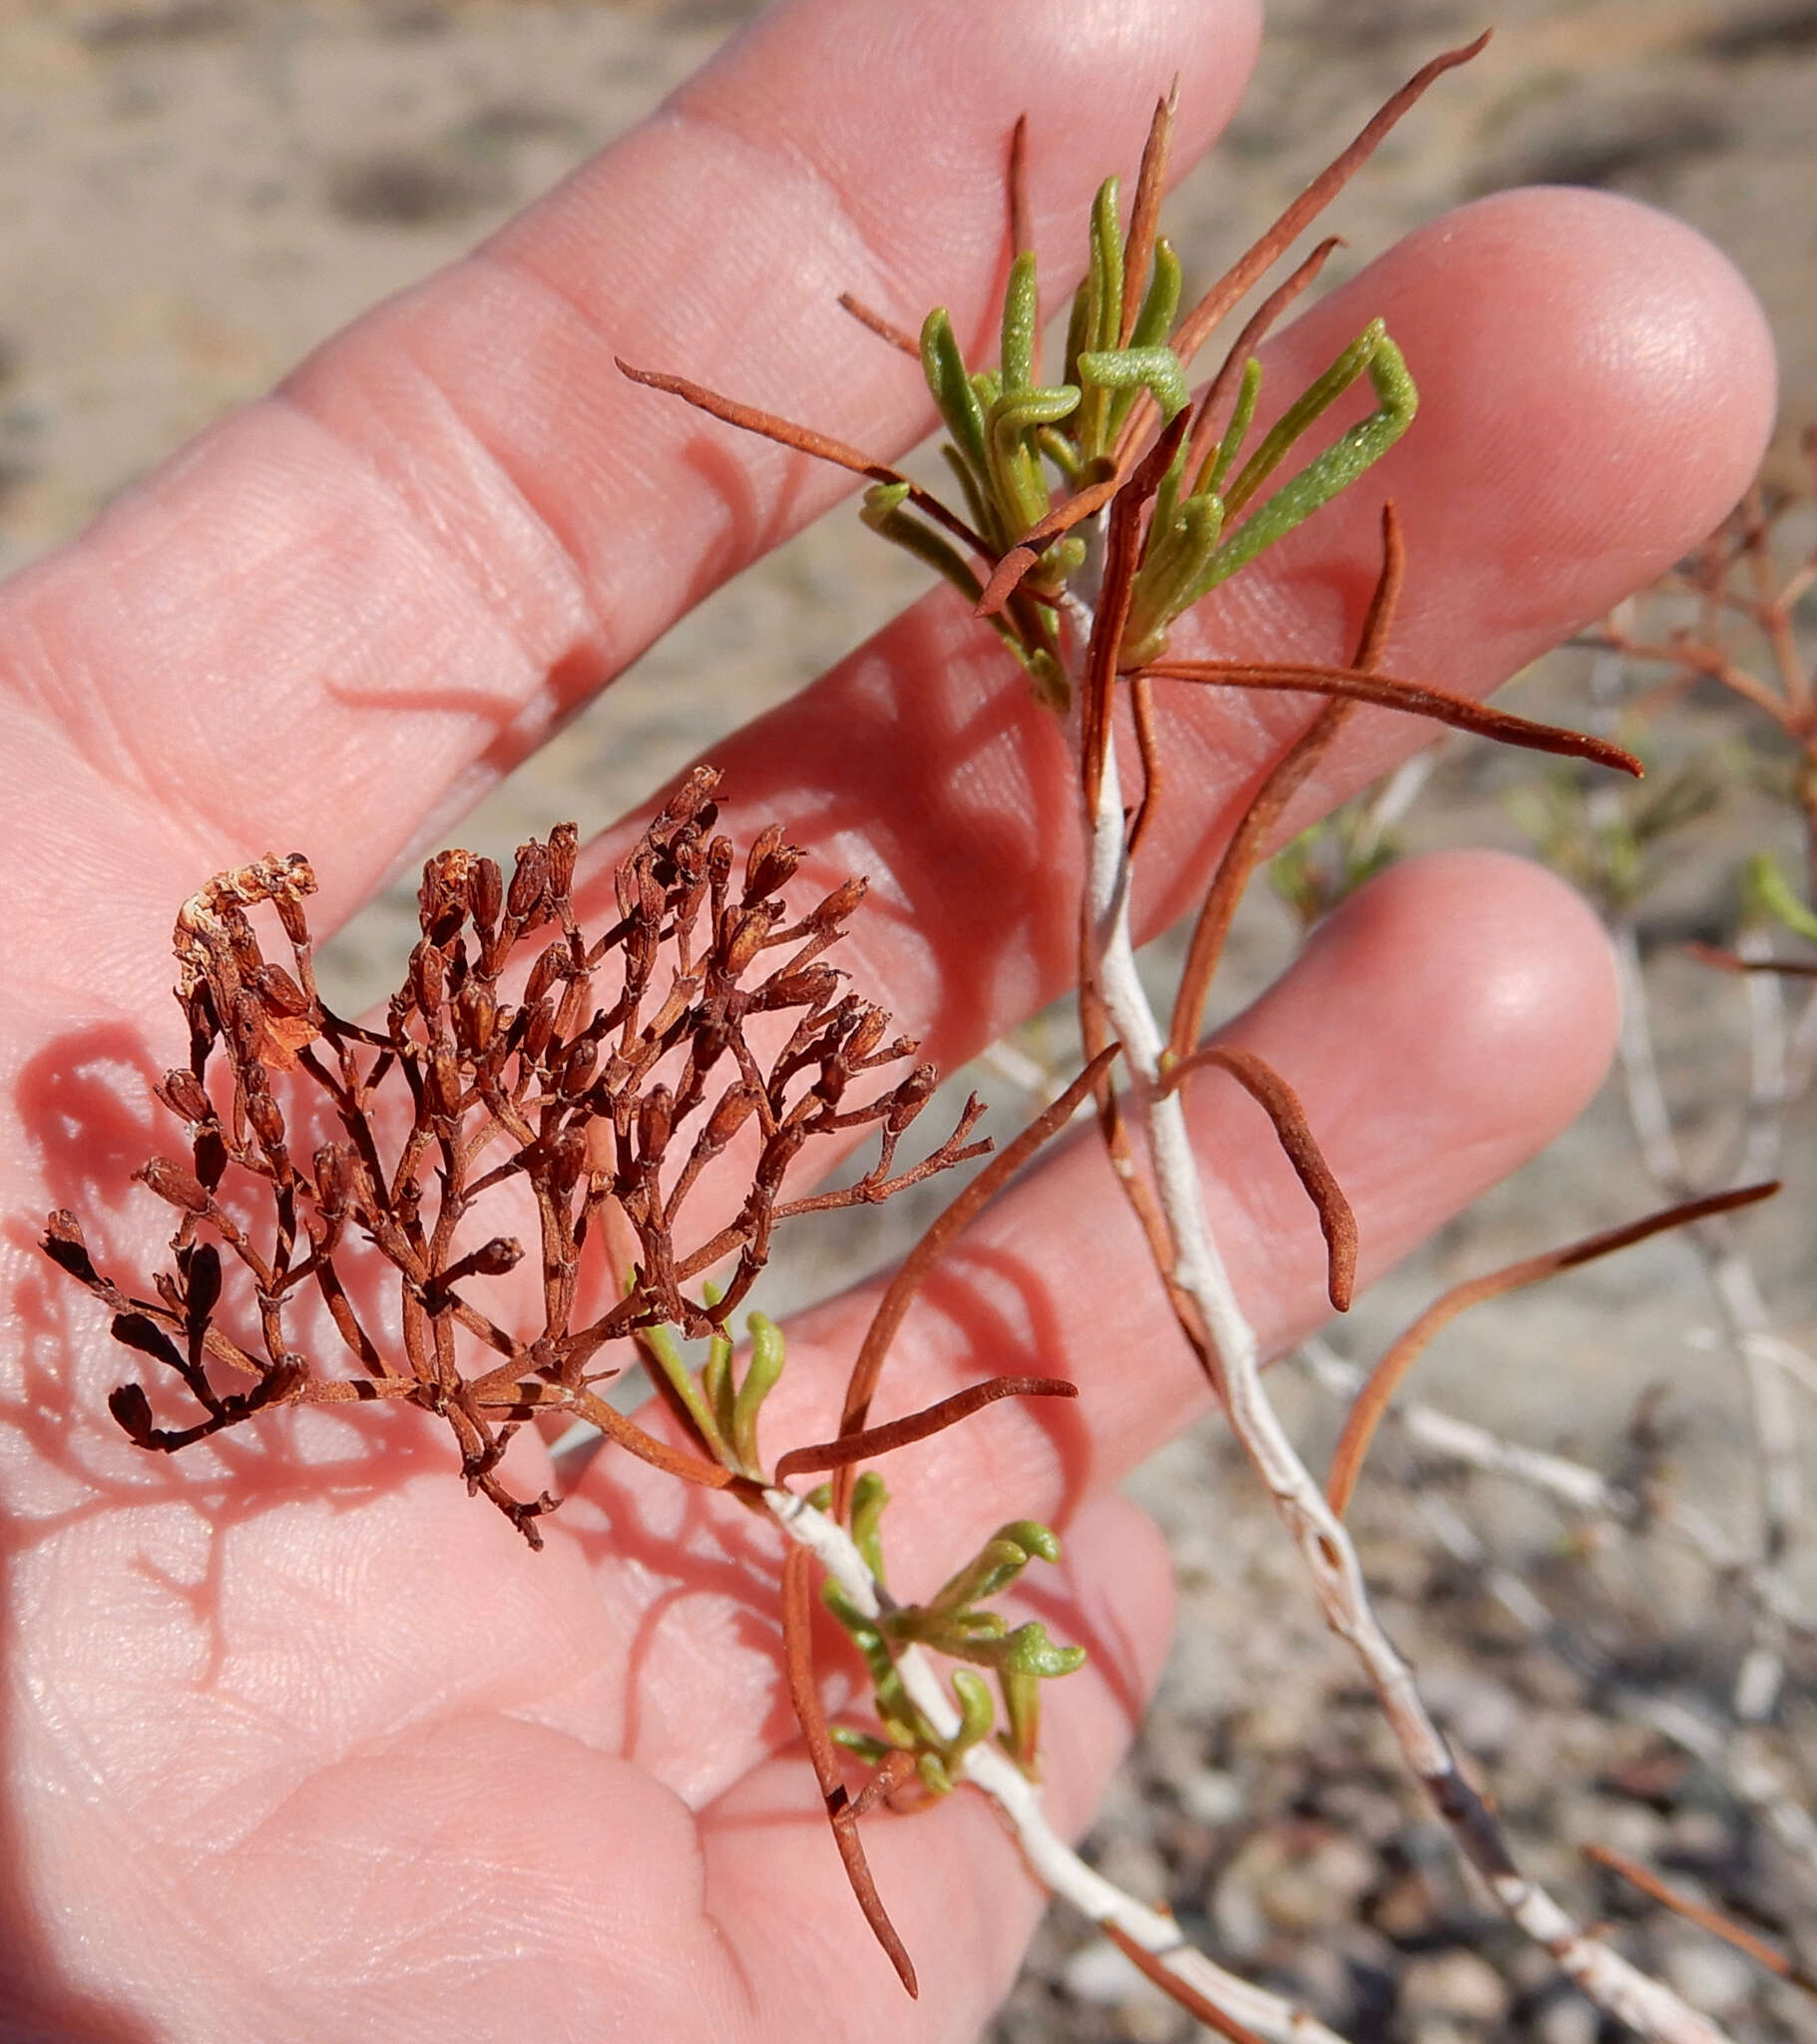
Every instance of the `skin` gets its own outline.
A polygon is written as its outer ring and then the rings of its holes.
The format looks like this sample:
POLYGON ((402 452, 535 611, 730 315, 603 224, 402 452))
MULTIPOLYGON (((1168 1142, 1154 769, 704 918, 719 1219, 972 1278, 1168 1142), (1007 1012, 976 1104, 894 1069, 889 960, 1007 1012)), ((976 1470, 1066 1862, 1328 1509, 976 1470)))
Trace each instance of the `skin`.
MULTIPOLYGON (((689 372, 892 454, 929 423, 914 374, 828 305, 843 286, 909 322, 939 296, 974 346, 999 269, 1002 138, 1039 79, 1031 174, 1045 276, 1067 277, 1093 180, 1135 161, 1154 90, 1179 71, 1183 163, 1227 118, 1258 31, 1243 1, 797 2, 743 35, 669 107, 453 270, 381 307, 116 505, 92 531, 0 592, 0 758, 7 759, 0 1299, 7 1812, 0 1826, 0 2035, 114 2040, 969 2038, 1009 1984, 1042 1899, 979 1798, 868 1826, 872 1866, 924 1981, 909 2005, 846 1895, 776 1678, 773 1542, 739 1510, 602 1457, 537 1556, 450 1478, 445 1435, 310 1417, 167 1461, 131 1449, 102 1410, 124 1366, 93 1311, 31 1246, 48 1206, 78 1207, 110 1269, 144 1270, 170 1224, 122 1181, 172 1131, 155 1123, 145 1082, 182 1055, 167 946, 173 905, 215 869, 294 843, 317 860, 323 933, 707 588, 834 499, 840 480, 618 380, 611 354, 689 372)), ((1361 487, 1232 586, 1182 649, 1339 658, 1367 599, 1381 496, 1396 495, 1414 564, 1389 668, 1481 692, 1668 564, 1734 501, 1769 428, 1772 355, 1756 306, 1721 257, 1673 222, 1595 194, 1529 191, 1439 220, 1312 310, 1271 351, 1276 393, 1383 312, 1425 398, 1416 430, 1361 487)), ((1003 1517, 1032 1512, 1065 1526, 1069 1560, 1032 1593, 1055 1633, 1090 1645, 1092 1667, 1049 1694, 1047 1783, 1058 1818, 1083 1827, 1159 1669, 1170 1616, 1165 1555, 1115 1483, 1206 1402, 1092 1144, 1058 1153, 973 1231, 906 1328, 877 1412, 904 1412, 987 1370, 1037 1368, 1079 1381, 1077 1406, 994 1410, 893 1467, 893 1580, 931 1585, 1003 1517)), ((944 592, 718 752, 736 838, 776 814, 825 869, 875 882, 842 962, 949 1066, 1063 989, 1070 969, 1073 811, 1061 734, 944 592)), ((1381 1269, 1560 1130, 1597 1082, 1615 1018, 1611 974, 1592 920, 1553 879, 1516 861, 1465 853, 1403 866, 1350 904, 1233 1033, 1290 1075, 1362 1220, 1365 1274, 1381 1269)), ((1258 1115, 1208 1075, 1191 1096, 1212 1211, 1249 1310, 1276 1348, 1322 1318, 1317 1237, 1258 1115)), ((1149 927, 1184 909, 1261 765, 1308 708, 1183 691, 1164 705, 1170 775, 1139 911, 1149 927)), ((802 1316, 768 1438, 824 1438, 866 1297, 802 1316)), ((1291 820, 1300 823, 1418 742, 1406 719, 1359 717, 1291 820)), ((625 829, 590 855, 596 898, 625 829)))

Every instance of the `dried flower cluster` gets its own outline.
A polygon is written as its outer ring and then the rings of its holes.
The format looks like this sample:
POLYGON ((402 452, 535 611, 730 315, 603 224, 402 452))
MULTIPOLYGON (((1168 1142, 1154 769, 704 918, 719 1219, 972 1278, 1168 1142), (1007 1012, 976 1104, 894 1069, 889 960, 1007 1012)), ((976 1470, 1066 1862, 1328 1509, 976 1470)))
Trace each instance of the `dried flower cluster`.
MULTIPOLYGON (((668 1328, 712 1338, 723 1377, 730 1319, 767 1260, 778 1221, 887 1197, 990 1146, 968 1141, 978 1105, 925 1161, 895 1172, 897 1147, 936 1087, 927 1064, 857 1099, 865 1074, 912 1059, 915 1048, 824 959, 865 890, 853 879, 795 918, 780 898, 802 855, 772 825, 736 867, 731 840, 714 831, 713 770, 698 768, 683 783, 616 871, 618 919, 591 941, 575 917, 573 825, 521 846, 509 881, 494 860, 450 850, 427 861, 419 894, 420 938, 380 1031, 338 1017, 318 995, 303 904, 315 881, 303 857, 267 858, 217 879, 182 908, 176 936, 192 1058, 159 1084, 161 1102, 190 1126, 191 1164, 154 1158, 138 1176, 181 1217, 154 1298, 131 1297, 94 1269, 75 1216, 52 1216, 46 1251, 109 1305, 116 1338, 166 1366, 205 1415, 184 1427, 159 1426, 146 1388, 130 1381, 111 1396, 113 1414, 141 1447, 174 1451, 280 1404, 403 1399, 447 1420, 467 1479, 538 1545, 536 1522, 557 1500, 514 1498, 498 1474, 505 1447, 523 1420, 557 1412, 590 1421, 657 1464, 707 1483, 757 1478, 752 1394, 731 1440, 706 1399, 677 1397, 707 1460, 668 1445, 614 1410, 595 1391, 668 1328), (787 1198, 790 1168, 814 1140, 876 1128, 882 1141, 873 1169, 845 1190, 787 1198), (733 1218, 686 1229, 704 1174, 750 1128, 748 1186, 733 1218), (305 1350, 292 1325, 305 1297, 320 1301, 358 1373, 333 1375, 305 1350), (256 1347, 222 1325, 223 1250, 245 1270, 256 1297, 256 1347), (470 1240, 487 1194, 535 1208, 535 1261, 510 1234, 470 1240), (281 926, 291 965, 266 958, 250 912, 268 904, 281 926), (371 1306, 371 1251, 387 1269, 396 1304, 383 1324, 371 1306), (487 1310, 484 1286, 503 1279, 517 1312, 487 1310), (333 1127, 302 1163, 295 1130, 333 1127), (511 1331, 536 1292, 533 1334, 511 1331), (701 1280, 730 1261, 722 1290, 701 1280)), ((758 1379, 780 1369, 762 1341, 758 1379)))

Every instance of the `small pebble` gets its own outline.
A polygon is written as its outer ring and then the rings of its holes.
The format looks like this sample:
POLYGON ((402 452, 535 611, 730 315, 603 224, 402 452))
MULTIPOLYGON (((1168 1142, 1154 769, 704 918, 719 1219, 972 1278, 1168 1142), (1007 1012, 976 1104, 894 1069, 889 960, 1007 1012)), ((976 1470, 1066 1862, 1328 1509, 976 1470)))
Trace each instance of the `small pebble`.
POLYGON ((1743 1955, 1717 1942, 1685 1942, 1672 1945, 1665 1958, 1663 1971, 1671 1986, 1695 2008, 1718 2021, 1736 2013, 1749 2002, 1761 1977, 1759 1971, 1743 1955))
POLYGON ((1588 2000, 1576 1994, 1566 1994, 1552 2000, 1539 2015, 1536 2025, 1537 2044, 1595 2044, 1598 2028, 1597 2012, 1588 2000))
POLYGON ((1177 1792, 1182 1810, 1196 1822, 1215 1828, 1236 1821, 1245 1811, 1247 1800, 1241 1782, 1233 1773, 1224 1770, 1202 1769, 1185 1775, 1178 1780, 1177 1792))
POLYGON ((1508 1987, 1501 1973, 1485 1959, 1471 1951, 1460 1949, 1414 1959, 1407 1967, 1402 1978, 1400 2006, 1410 2017, 1438 2016, 1471 2025, 1486 2026, 1499 2022, 1507 2011, 1508 1987))

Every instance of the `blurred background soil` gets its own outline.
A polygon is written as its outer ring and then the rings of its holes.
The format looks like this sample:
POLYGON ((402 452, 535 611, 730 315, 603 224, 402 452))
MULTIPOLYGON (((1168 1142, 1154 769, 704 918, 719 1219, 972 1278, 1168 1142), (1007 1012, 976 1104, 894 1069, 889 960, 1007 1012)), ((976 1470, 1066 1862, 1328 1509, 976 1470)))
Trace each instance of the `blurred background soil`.
MULTIPOLYGON (((646 112, 745 17, 740 4, 544 4, 535 0, 8 0, 0 26, 0 572, 57 544, 199 428, 267 386, 341 322, 455 256, 646 112)), ((1168 1686, 1091 1848, 1121 1879, 1171 1904, 1220 1956, 1304 1996, 1358 2038, 1592 2040, 1596 2024, 1457 1872, 1214 1428, 1170 1448, 1138 1485, 1174 1536, 1184 1594, 1168 1686)), ((1661 1921, 1587 1873, 1575 1848, 1594 1836, 1675 1870, 1817 1959, 1817 1861, 1772 1838, 1718 1778, 1644 1723, 1637 1697, 1716 1708, 1745 1636, 1719 1585, 1657 1547, 1570 1523, 1507 1486, 1450 1484, 1410 1465, 1364 1489, 1358 1525, 1389 1616, 1541 1872, 1741 2035, 1817 2037, 1805 2007, 1706 1938, 1661 1921), (1545 1598, 1547 1622, 1516 1623, 1497 1564, 1545 1598)), ((1789 424, 1817 417, 1817 5, 1713 0, 1503 0, 1490 53, 1440 86, 1337 205, 1334 276, 1445 207, 1512 183, 1553 182, 1619 189, 1691 220, 1739 264, 1775 322, 1789 424)), ((1698 1342, 1713 1316, 1690 1252, 1666 1242, 1471 1320, 1422 1365, 1422 1393, 1529 1442, 1667 1481, 1745 1538, 1754 1524, 1743 1403, 1731 1370, 1698 1342)), ((730 727, 808 681, 921 588, 920 573, 873 543, 849 513, 829 519, 715 596, 477 812, 462 840, 498 854, 562 816, 599 828, 730 727)), ((1274 8, 1258 81, 1221 148, 1173 206, 1173 238, 1201 276, 1229 257, 1419 61, 1484 25, 1484 11, 1448 0, 1287 0, 1274 8)), ((1649 1206, 1612 1097, 1523 1178, 1482 1205, 1360 1306, 1334 1342, 1365 1359, 1443 1283, 1649 1206)), ((1673 943, 1728 927, 1736 861, 1762 824, 1744 801, 1701 823, 1641 931, 1656 957, 1664 1079, 1711 1160, 1729 1136, 1745 1051, 1735 987, 1676 960, 1673 943)), ((1002 2044, 1052 2038, 1168 2040, 1192 2028, 1073 1924, 1054 1919, 996 2034, 1002 2044)), ((1411 845, 1471 839, 1517 845, 1506 763, 1450 750, 1405 834, 1411 845)), ((1788 1197, 1750 1233, 1783 1330, 1810 1334, 1808 1123, 1792 1123, 1788 1197)), ((349 1002, 389 984, 411 935, 409 877, 337 941, 329 969, 349 1002)), ((911 1216, 862 1217, 777 1278, 771 1310, 899 1248, 911 1216)), ((1222 1007, 1239 1005, 1292 953, 1291 919, 1264 893, 1244 918, 1222 1007)), ((1573 716, 1585 664, 1566 655, 1529 684, 1523 706, 1573 716)), ((1811 1742, 1810 1670, 1796 1662, 1776 1738, 1785 1753, 1811 1742)), ((1334 1416, 1290 1381, 1282 1397, 1308 1440, 1328 1441, 1334 1416)), ((1731 713, 1697 702, 1691 744, 1720 744, 1731 713)), ((981 1081, 1012 1127, 1028 1099, 995 1071, 981 1081)), ((1059 1056, 1062 1028, 1026 1031, 1025 1052, 1059 1056)))

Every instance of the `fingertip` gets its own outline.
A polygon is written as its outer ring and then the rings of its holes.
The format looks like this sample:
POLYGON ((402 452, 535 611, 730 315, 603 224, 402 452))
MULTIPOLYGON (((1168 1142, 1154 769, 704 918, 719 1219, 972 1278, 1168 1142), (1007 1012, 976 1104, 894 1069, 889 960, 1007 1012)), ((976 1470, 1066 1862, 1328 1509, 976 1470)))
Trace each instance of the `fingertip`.
POLYGON ((1428 439, 1436 437, 1435 419, 1468 428, 1482 488, 1508 487, 1551 552, 1600 562, 1608 554, 1611 506, 1632 519, 1621 538, 1644 576, 1704 536, 1748 486, 1772 428, 1776 398, 1775 350, 1764 312, 1742 275, 1715 246, 1683 222, 1624 196, 1586 188, 1521 188, 1480 199, 1409 238, 1395 259, 1419 263, 1447 306, 1447 350, 1424 350, 1419 365, 1428 439), (1485 403, 1472 338, 1479 330, 1485 348, 1513 333, 1521 344, 1505 352, 1499 387, 1485 403), (1557 458, 1537 465, 1532 458, 1534 434, 1553 441, 1557 458))

